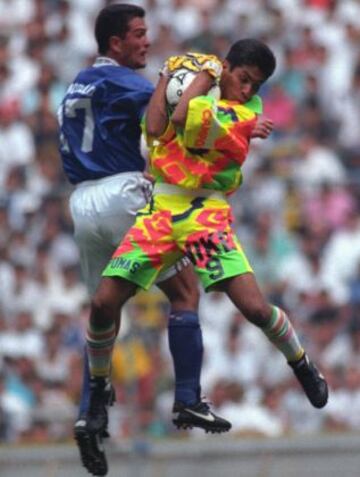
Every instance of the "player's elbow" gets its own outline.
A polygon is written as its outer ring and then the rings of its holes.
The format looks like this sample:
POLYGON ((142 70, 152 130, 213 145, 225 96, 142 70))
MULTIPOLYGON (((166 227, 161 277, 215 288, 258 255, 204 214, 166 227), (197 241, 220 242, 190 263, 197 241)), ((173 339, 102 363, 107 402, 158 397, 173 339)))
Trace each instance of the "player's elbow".
POLYGON ((157 138, 161 136, 165 131, 166 129, 166 125, 165 125, 150 121, 147 121, 146 126, 146 130, 147 136, 157 138))
POLYGON ((176 114, 176 110, 171 117, 171 121, 175 128, 184 128, 185 126, 186 120, 186 116, 184 116, 180 114, 176 114))

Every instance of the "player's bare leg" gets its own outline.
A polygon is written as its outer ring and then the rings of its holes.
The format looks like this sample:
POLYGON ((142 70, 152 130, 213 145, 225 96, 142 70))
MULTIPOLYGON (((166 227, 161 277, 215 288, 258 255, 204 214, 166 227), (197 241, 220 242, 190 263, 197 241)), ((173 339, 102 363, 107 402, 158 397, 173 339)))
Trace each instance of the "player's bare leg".
POLYGON ((260 328, 267 337, 285 357, 290 365, 309 400, 312 405, 317 408, 321 408, 326 405, 328 398, 328 386, 325 379, 313 363, 310 361, 301 345, 295 330, 285 312, 278 307, 270 305, 265 301, 263 296, 252 273, 247 273, 225 280, 220 284, 219 288, 226 292, 235 305, 248 320, 260 328))

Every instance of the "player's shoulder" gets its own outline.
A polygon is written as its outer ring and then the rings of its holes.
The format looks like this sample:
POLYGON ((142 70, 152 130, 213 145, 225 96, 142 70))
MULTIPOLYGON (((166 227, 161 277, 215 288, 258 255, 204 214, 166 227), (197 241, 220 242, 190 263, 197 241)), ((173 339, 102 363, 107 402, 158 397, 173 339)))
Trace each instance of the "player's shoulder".
POLYGON ((107 79, 112 82, 119 85, 124 86, 128 89, 134 91, 138 90, 142 91, 151 90, 151 92, 154 88, 151 82, 146 78, 142 75, 135 71, 126 67, 120 66, 109 69, 109 75, 107 79))
POLYGON ((92 73, 92 67, 86 67, 82 69, 81 69, 75 77, 73 81, 73 83, 85 83, 85 82, 89 83, 93 81, 94 76, 92 73))
POLYGON ((246 110, 249 114, 254 115, 262 114, 263 109, 263 105, 261 97, 255 94, 249 101, 243 104, 233 101, 222 99, 218 101, 218 107, 227 109, 231 108, 233 110, 242 112, 246 110))
POLYGON ((125 89, 128 91, 152 92, 154 88, 151 82, 142 75, 131 69, 123 66, 110 64, 98 64, 96 62, 92 65, 80 71, 75 81, 87 83, 96 83, 97 89, 107 88, 121 90, 125 89))

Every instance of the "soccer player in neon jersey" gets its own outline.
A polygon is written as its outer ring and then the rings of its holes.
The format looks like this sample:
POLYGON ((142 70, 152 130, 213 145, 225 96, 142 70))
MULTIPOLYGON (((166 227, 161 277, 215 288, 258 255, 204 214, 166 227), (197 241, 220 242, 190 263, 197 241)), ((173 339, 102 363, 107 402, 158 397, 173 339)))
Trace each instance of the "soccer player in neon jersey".
MULTIPOLYGON (((137 210, 145 206, 150 185, 143 174, 145 162, 140 152, 140 121, 154 89, 150 82, 135 71, 145 66, 149 44, 143 9, 134 5, 115 4, 104 8, 98 15, 95 26, 95 36, 98 44, 99 56, 93 65, 81 71, 69 87, 59 110, 60 134, 60 151, 65 173, 75 188, 70 198, 70 208, 74 224, 75 238, 79 248, 82 274, 90 294, 94 293, 99 283, 102 272, 119 242, 133 223, 137 210)), ((191 425, 215 432, 223 432, 229 430, 231 426, 229 422, 212 414, 207 404, 201 402, 200 377, 203 350, 202 337, 197 311, 199 295, 196 277, 192 268, 181 261, 159 277, 158 285, 171 301, 171 313, 169 321, 169 343, 175 370, 175 400, 189 406, 205 409, 205 418, 193 416, 191 425)), ((106 458, 101 441, 106 432, 106 425, 100 433, 91 432, 85 417, 88 410, 89 394, 88 361, 85 353, 84 366, 84 383, 79 415, 74 428, 75 436, 84 466, 94 475, 104 475, 108 472, 106 458)), ((99 397, 101 409, 104 413, 113 398, 112 387, 108 386, 99 397)))
POLYGON ((287 315, 283 310, 266 302, 257 284, 253 271, 239 242, 231 229, 232 215, 226 196, 238 188, 242 180, 241 166, 246 159, 250 140, 256 127, 257 117, 261 110, 261 101, 256 95, 259 88, 272 74, 275 68, 275 59, 271 50, 263 43, 253 39, 244 39, 233 44, 223 63, 213 57, 205 58, 193 54, 182 59, 198 65, 199 73, 184 93, 170 118, 167 113, 166 88, 174 64, 179 68, 179 58, 170 58, 166 63, 147 111, 145 127, 151 149, 151 171, 156 181, 152 200, 138 215, 134 226, 129 230, 104 271, 100 285, 92 300, 87 340, 93 388, 87 420, 91 428, 98 432, 106 426, 106 412, 99 409, 97 398, 106 387, 109 379, 112 348, 117 332, 119 310, 138 287, 148 289, 161 271, 167 269, 183 255, 189 257, 206 291, 217 290, 225 292, 246 318, 260 329, 285 357, 303 388, 311 404, 318 408, 325 406, 328 398, 327 382, 307 356, 287 315), (205 95, 216 81, 220 82, 221 100, 205 95))

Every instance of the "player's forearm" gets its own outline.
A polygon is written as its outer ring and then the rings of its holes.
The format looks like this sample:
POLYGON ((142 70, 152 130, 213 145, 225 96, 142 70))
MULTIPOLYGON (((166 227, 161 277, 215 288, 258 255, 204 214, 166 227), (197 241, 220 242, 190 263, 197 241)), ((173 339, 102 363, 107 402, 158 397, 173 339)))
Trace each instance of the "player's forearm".
POLYGON ((205 71, 199 73, 196 77, 186 89, 183 94, 171 117, 171 120, 175 126, 184 127, 186 122, 187 115, 189 103, 192 98, 199 96, 206 95, 209 90, 213 84, 214 79, 205 71))
POLYGON ((169 120, 166 107, 166 97, 165 95, 168 78, 164 75, 159 78, 157 86, 152 96, 147 109, 145 117, 145 121, 146 131, 149 136, 155 137, 159 137, 166 130, 169 120))

